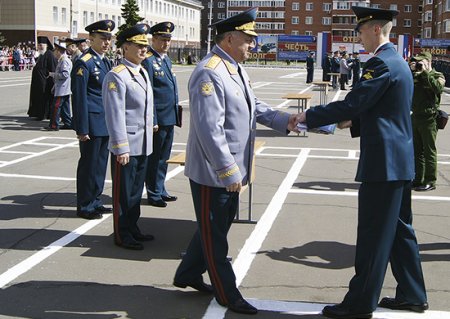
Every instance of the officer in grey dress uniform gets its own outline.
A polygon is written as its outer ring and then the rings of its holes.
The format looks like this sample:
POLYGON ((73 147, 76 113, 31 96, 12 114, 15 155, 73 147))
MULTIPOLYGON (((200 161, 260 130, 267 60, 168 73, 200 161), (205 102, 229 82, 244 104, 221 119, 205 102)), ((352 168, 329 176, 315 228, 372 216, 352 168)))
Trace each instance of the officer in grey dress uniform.
POLYGON ((102 89, 103 100, 107 128, 110 136, 108 148, 112 154, 111 159, 111 169, 113 177, 113 200, 114 232, 115 244, 127 249, 140 250, 144 248, 141 241, 153 240, 153 236, 142 234, 137 224, 140 214, 140 203, 145 179, 147 156, 151 154, 152 150, 153 118, 153 96, 151 84, 147 72, 140 65, 146 56, 148 43, 147 34, 150 28, 147 24, 139 24, 124 30, 117 37, 119 46, 123 49, 124 55, 122 62, 106 75, 102 89))
POLYGON ((295 130, 295 115, 273 110, 254 96, 248 75, 239 63, 248 58, 251 50, 255 44, 255 22, 257 9, 253 8, 215 24, 217 35, 215 41, 217 45, 212 50, 196 67, 189 80, 190 115, 190 130, 187 145, 185 175, 189 178, 198 227, 175 274, 174 285, 181 288, 189 286, 203 292, 213 292, 218 303, 237 313, 254 314, 258 311, 244 299, 236 286, 236 278, 231 265, 227 258, 228 247, 227 234, 238 209, 239 192, 250 178, 257 122, 272 128, 284 134, 288 134, 288 130, 295 130), (207 269, 213 289, 203 281, 202 275, 207 269))

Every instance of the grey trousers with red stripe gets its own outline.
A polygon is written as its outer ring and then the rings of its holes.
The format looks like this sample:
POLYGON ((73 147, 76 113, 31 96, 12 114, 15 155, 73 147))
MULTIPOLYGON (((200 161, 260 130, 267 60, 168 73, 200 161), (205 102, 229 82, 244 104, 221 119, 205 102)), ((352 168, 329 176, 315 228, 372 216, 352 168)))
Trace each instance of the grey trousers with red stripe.
POLYGON ((231 263, 227 260, 228 248, 227 235, 233 221, 238 210, 239 202, 239 193, 233 192, 227 192, 225 188, 218 188, 202 185, 190 180, 191 189, 197 221, 198 227, 176 272, 174 281, 178 283, 190 283, 200 280, 203 273, 207 270, 214 289, 215 296, 219 303, 223 305, 233 302, 242 297, 236 286, 236 278, 231 263))

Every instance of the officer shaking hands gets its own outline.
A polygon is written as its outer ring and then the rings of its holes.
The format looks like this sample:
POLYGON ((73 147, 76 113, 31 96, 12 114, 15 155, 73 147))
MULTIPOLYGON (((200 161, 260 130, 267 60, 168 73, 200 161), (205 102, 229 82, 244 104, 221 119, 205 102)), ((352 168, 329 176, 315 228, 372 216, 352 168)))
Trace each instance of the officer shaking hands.
POLYGON ((82 218, 89 219, 97 219, 102 218, 102 213, 111 212, 111 208, 104 207, 100 197, 103 191, 108 159, 108 131, 106 126, 104 109, 102 99, 102 84, 105 76, 111 69, 111 64, 105 55, 111 44, 111 33, 116 25, 113 20, 102 20, 89 25, 85 29, 89 34, 91 46, 75 63, 72 70, 71 81, 72 88, 73 126, 79 140, 80 156, 77 169, 77 215, 82 218))
POLYGON ((273 110, 266 104, 256 98, 250 84, 250 79, 240 63, 249 58, 250 52, 255 46, 255 39, 257 35, 255 31, 257 9, 253 8, 227 19, 217 22, 214 26, 217 32, 214 49, 196 66, 189 80, 190 115, 190 129, 187 144, 185 174, 189 179, 198 227, 175 274, 174 285, 181 288, 189 286, 204 293, 213 293, 218 303, 235 312, 254 315, 258 310, 243 298, 236 285, 236 278, 231 264, 227 259, 228 246, 227 235, 238 209, 239 201, 239 191, 250 179, 257 122, 285 134, 296 128, 295 115, 273 110), (202 273, 207 270, 213 287, 204 283, 202 273))
POLYGON ((140 250, 144 248, 141 242, 155 239, 152 235, 142 233, 137 224, 140 214, 140 204, 145 177, 147 157, 152 151, 153 117, 153 95, 150 81, 147 72, 141 67, 141 63, 146 57, 148 42, 147 34, 150 28, 147 24, 139 24, 124 30, 117 37, 117 44, 122 48, 124 55, 122 62, 106 75, 102 88, 107 127, 109 134, 109 149, 112 154, 111 161, 111 170, 113 178, 113 196, 114 234, 115 244, 127 249, 140 250))
POLYGON ((172 62, 167 54, 170 46, 174 24, 170 22, 163 22, 155 25, 149 30, 152 35, 152 45, 146 59, 141 63, 147 71, 151 80, 153 89, 155 114, 154 122, 155 132, 153 136, 153 151, 148 160, 146 182, 148 204, 158 207, 166 207, 168 202, 177 200, 177 197, 169 194, 165 187, 165 180, 168 167, 167 160, 169 159, 173 142, 175 125, 181 126, 181 114, 178 113, 178 91, 176 77, 172 70, 172 62))

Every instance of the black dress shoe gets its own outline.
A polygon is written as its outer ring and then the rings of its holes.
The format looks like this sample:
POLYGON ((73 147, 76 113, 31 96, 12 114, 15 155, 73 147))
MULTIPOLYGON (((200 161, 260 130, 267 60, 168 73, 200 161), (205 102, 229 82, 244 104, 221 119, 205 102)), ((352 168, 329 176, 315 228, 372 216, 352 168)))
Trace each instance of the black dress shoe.
POLYGON ((112 212, 112 208, 110 208, 103 206, 98 206, 100 207, 96 207, 95 210, 98 212, 104 213, 108 213, 112 212))
POLYGON ((435 185, 429 184, 424 185, 418 186, 413 189, 416 191, 430 191, 435 189, 436 188, 435 185))
POLYGON ((149 199, 148 202, 149 205, 157 207, 161 207, 163 208, 167 206, 167 204, 164 200, 160 199, 162 200, 156 200, 156 201, 149 199))
POLYGON ((166 202, 176 201, 177 200, 177 196, 174 196, 169 195, 165 196, 162 196, 162 200, 166 202))
POLYGON ((116 242, 115 243, 116 245, 123 248, 133 250, 143 250, 144 248, 143 244, 137 241, 124 241, 120 243, 116 242))
POLYGON ((81 218, 89 220, 100 219, 103 217, 101 213, 97 211, 91 212, 77 211, 77 216, 81 218))
POLYGON ((362 313, 355 313, 344 307, 340 304, 336 304, 338 305, 333 305, 325 306, 322 311, 323 315, 329 318, 346 319, 368 319, 372 318, 372 312, 362 313))
POLYGON ((132 235, 135 240, 141 242, 150 241, 154 240, 154 236, 150 234, 146 234, 138 233, 139 234, 134 234, 132 235))
POLYGON ((213 293, 213 289, 211 285, 207 284, 201 280, 190 283, 183 283, 174 281, 173 284, 175 287, 182 288, 190 287, 200 292, 209 293, 213 293))
POLYGON ((385 297, 380 301, 379 306, 381 307, 390 309, 395 310, 407 310, 415 312, 422 313, 426 310, 428 310, 429 306, 427 302, 426 302, 422 304, 412 304, 412 303, 396 301, 395 298, 385 297))
POLYGON ((248 314, 257 314, 258 310, 244 299, 242 298, 241 298, 233 302, 230 302, 227 306, 230 310, 237 313, 248 314))

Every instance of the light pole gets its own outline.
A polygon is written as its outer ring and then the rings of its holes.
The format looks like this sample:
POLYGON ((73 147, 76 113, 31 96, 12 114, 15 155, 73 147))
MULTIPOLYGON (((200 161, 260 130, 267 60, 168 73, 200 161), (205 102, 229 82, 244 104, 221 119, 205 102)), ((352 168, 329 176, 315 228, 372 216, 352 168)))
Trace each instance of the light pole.
POLYGON ((210 0, 209 7, 210 5, 209 12, 209 18, 208 35, 207 52, 208 53, 210 52, 211 40, 211 32, 212 32, 210 24, 211 26, 212 22, 212 14, 213 2, 214 1, 210 0))

